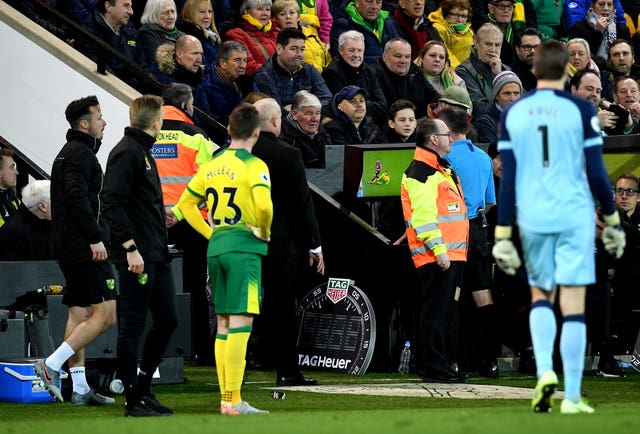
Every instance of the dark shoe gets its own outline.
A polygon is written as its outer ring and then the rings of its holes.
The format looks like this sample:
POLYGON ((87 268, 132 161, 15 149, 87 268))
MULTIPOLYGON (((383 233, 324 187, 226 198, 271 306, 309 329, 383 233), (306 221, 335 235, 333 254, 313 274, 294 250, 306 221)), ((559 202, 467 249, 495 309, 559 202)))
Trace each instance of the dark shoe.
POLYGON ((294 376, 279 376, 276 382, 277 386, 312 386, 317 384, 317 380, 312 378, 306 378, 301 374, 294 376))
POLYGON ((153 394, 141 397, 141 402, 145 404, 154 411, 163 415, 173 415, 173 410, 163 405, 157 400, 153 394))
POLYGON ((498 378, 500 373, 497 361, 493 360, 494 361, 487 361, 481 362, 481 367, 479 373, 483 376, 489 378, 498 378))
POLYGON ((127 417, 153 417, 168 416, 171 414, 166 414, 160 413, 156 411, 143 401, 142 400, 139 404, 131 408, 125 407, 125 411, 124 416, 127 417))
POLYGON ((601 355, 600 361, 598 365, 598 375, 606 377, 616 377, 621 378, 625 377, 625 374, 622 368, 621 368, 618 360, 610 354, 606 355, 601 355))
POLYGON ((465 383, 465 378, 461 375, 450 372, 431 372, 426 374, 423 378, 423 382, 430 383, 443 383, 447 384, 460 383, 465 383))

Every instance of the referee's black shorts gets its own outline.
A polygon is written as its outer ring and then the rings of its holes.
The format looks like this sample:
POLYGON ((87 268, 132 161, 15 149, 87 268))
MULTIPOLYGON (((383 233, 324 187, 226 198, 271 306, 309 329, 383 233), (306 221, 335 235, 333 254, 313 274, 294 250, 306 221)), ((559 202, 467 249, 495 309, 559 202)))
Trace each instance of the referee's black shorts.
POLYGON ((487 233, 487 228, 483 226, 483 222, 480 216, 469 220, 469 238, 467 258, 467 262, 465 266, 463 285, 464 290, 475 291, 489 289, 491 288, 491 258, 489 248, 487 233))

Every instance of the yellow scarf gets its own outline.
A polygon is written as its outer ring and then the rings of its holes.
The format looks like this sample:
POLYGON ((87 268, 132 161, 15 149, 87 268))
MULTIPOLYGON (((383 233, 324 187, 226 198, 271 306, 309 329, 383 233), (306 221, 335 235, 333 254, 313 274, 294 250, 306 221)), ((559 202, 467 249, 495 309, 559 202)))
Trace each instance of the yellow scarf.
POLYGON ((241 16, 245 20, 250 24, 255 27, 259 30, 266 33, 270 31, 272 26, 272 21, 270 20, 266 25, 262 25, 259 21, 249 14, 245 14, 241 16))

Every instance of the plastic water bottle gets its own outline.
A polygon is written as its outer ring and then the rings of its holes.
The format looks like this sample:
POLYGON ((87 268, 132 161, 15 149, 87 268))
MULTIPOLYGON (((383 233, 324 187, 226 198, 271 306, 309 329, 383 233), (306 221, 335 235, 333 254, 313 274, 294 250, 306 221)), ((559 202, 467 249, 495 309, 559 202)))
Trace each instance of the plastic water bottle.
POLYGON ((124 391, 124 386, 121 380, 119 379, 115 379, 113 380, 112 380, 109 387, 111 391, 112 392, 116 394, 122 394, 124 391))
POLYGON ((37 293, 41 294, 50 295, 58 295, 63 293, 64 289, 65 288, 61 285, 55 284, 49 284, 37 289, 37 293))
POLYGON ((400 362, 399 367, 397 371, 404 374, 409 373, 410 369, 411 355, 411 346, 410 341, 406 341, 401 353, 400 358, 400 362))

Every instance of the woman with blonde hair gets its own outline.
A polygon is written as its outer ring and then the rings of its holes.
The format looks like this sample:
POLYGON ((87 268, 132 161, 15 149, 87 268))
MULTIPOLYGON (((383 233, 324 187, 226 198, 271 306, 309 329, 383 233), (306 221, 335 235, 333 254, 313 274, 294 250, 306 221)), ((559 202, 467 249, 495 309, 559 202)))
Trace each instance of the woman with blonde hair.
POLYGON ((279 25, 280 29, 289 28, 295 28, 301 30, 306 37, 303 61, 312 65, 321 73, 326 66, 331 62, 331 57, 325 44, 321 40, 319 36, 317 27, 310 25, 307 18, 302 18, 297 0, 276 0, 273 5, 272 10, 272 17, 279 25))
POLYGON ((461 63, 465 61, 470 55, 472 46, 474 42, 474 33, 471 27, 471 22, 472 10, 469 0, 443 0, 439 8, 430 14, 429 18, 433 23, 446 47, 449 54, 450 62, 450 66, 453 70, 461 63))
POLYGON ((271 0, 245 0, 241 7, 241 18, 237 26, 228 30, 224 36, 224 40, 233 40, 242 43, 248 50, 248 56, 246 70, 247 75, 251 76, 275 53, 277 35, 280 29, 271 19, 271 10, 272 4, 271 0))
POLYGON ((450 65, 448 50, 442 41, 433 40, 427 42, 422 48, 414 62, 417 66, 421 68, 426 79, 436 91, 441 96, 447 88, 454 85, 467 89, 464 80, 456 74, 450 65))
POLYGON ((203 48, 203 59, 202 63, 208 68, 216 62, 217 58, 217 53, 220 41, 219 33, 215 25, 215 19, 211 0, 187 0, 182 10, 181 19, 177 25, 180 30, 199 39, 203 48))
POLYGON ((591 52, 589 44, 584 38, 573 38, 568 41, 566 45, 569 52, 568 78, 567 83, 567 90, 570 90, 568 84, 571 78, 576 72, 587 68, 596 72, 600 77, 602 89, 601 96, 605 99, 612 101, 613 99, 613 85, 609 77, 609 73, 601 73, 600 69, 591 56, 591 52))

